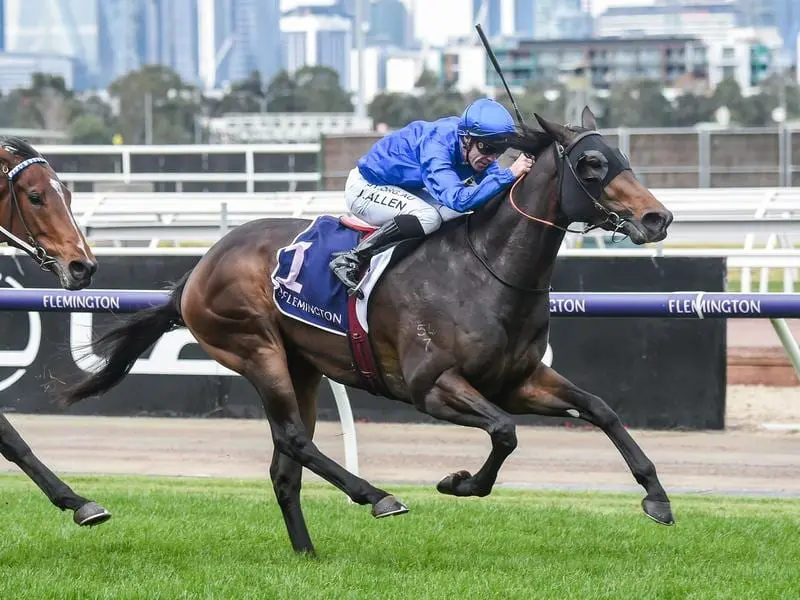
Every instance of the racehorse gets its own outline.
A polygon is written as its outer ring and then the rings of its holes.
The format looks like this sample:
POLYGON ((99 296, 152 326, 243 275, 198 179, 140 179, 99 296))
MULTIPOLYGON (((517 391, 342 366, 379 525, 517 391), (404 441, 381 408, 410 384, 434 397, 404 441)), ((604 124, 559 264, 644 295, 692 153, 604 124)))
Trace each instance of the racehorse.
MULTIPOLYGON (((369 335, 384 386, 381 395, 408 403, 438 419, 487 431, 493 445, 487 460, 474 475, 464 470, 445 476, 437 485, 438 492, 459 496, 487 496, 491 491, 501 466, 517 445, 513 413, 580 418, 602 429, 618 449, 646 494, 641 504, 645 513, 660 524, 674 524, 670 502, 652 463, 604 400, 577 387, 542 362, 548 338, 550 281, 555 259, 569 223, 576 222, 628 235, 635 244, 664 240, 673 215, 634 177, 626 156, 604 140, 588 107, 583 110, 581 127, 557 124, 536 115, 541 130, 523 126, 508 141, 512 147, 537 157, 533 170, 480 210, 452 221, 424 240, 417 240, 370 293, 369 335)), ((349 472, 320 451, 312 440, 315 426, 317 388, 323 374, 348 386, 369 389, 363 370, 353 365, 355 354, 347 339, 289 318, 279 310, 265 278, 276 266, 281 249, 309 242, 292 242, 311 225, 304 219, 258 219, 238 227, 216 242, 193 268, 171 287, 169 302, 136 312, 95 340, 93 351, 104 357, 97 370, 61 390, 61 400, 68 404, 106 391, 120 383, 140 355, 171 328, 186 326, 210 357, 249 380, 262 400, 275 445, 269 473, 294 551, 316 555, 300 505, 302 465, 309 468, 380 518, 407 512, 408 508, 392 495, 349 472)), ((292 262, 290 279, 305 267, 299 250, 292 262)))
MULTIPOLYGON (((53 169, 37 150, 19 138, 7 137, 0 139, 0 239, 24 251, 34 259, 41 268, 54 274, 63 288, 69 290, 83 289, 89 285, 97 268, 97 262, 85 238, 76 223, 71 211, 71 192, 60 180, 53 169)), ((0 414, 0 454, 15 464, 32 479, 57 508, 73 510, 73 520, 79 525, 97 525, 109 519, 112 514, 95 502, 78 495, 39 460, 4 415, 0 414)))

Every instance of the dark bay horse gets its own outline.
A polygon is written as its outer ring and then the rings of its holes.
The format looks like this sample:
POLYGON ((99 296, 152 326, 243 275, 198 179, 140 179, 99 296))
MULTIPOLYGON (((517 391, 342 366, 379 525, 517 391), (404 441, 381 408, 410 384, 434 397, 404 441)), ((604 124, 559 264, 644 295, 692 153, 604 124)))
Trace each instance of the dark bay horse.
MULTIPOLYGON (((71 193, 40 153, 24 141, 17 138, 0 138, 0 240, 25 251, 45 270, 52 272, 65 290, 76 290, 89 286, 97 266, 97 262, 85 238, 76 223, 71 210, 71 193)), ((54 505, 63 510, 73 510, 73 521, 80 525, 97 525, 109 519, 112 515, 97 503, 78 495, 37 458, 5 416, 0 413, 0 454, 15 464, 33 480, 54 505)))
MULTIPOLYGON (((464 470, 445 476, 437 486, 438 492, 459 496, 484 496, 490 494, 502 464, 518 445, 512 413, 579 417, 603 430, 622 454, 636 480, 644 487, 643 511, 658 523, 673 524, 670 502, 652 463, 602 399, 579 388, 542 363, 549 329, 549 286, 556 256, 568 225, 579 221, 626 234, 637 244, 662 240, 673 217, 633 175, 626 157, 597 133, 594 115, 585 108, 581 127, 562 126, 536 116, 542 130, 523 127, 509 140, 513 147, 538 157, 530 173, 478 212, 445 225, 394 266, 372 292, 369 332, 390 396, 444 421, 482 429, 490 436, 492 448, 487 460, 474 475, 464 470)), ((172 327, 187 326, 210 357, 250 380, 262 399, 275 446, 270 474, 293 548, 299 552, 315 553, 299 503, 303 465, 346 493, 355 503, 371 505, 373 517, 407 513, 404 503, 349 472, 321 452, 312 441, 315 425, 317 388, 323 374, 348 386, 363 387, 346 339, 282 316, 275 305, 268 280, 276 261, 276 250, 290 243, 309 221, 292 219, 262 219, 243 224, 218 241, 172 289, 170 303, 135 313, 94 342, 94 349, 105 358, 102 368, 61 391, 67 404, 103 392, 120 383, 140 355, 172 327)))

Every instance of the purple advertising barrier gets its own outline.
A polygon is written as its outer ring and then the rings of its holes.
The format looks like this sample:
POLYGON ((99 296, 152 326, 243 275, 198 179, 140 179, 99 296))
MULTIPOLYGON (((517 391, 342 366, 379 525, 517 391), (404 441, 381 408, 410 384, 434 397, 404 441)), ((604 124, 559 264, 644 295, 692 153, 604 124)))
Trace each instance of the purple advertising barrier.
POLYGON ((168 291, 148 290, 113 290, 103 289, 72 291, 65 291, 61 289, 42 289, 0 288, 0 310, 13 311, 110 313, 127 313, 165 304, 169 297, 168 291))
MULTIPOLYGON (((550 293, 550 307, 552 316, 585 317, 650 317, 696 319, 707 318, 800 318, 800 294, 780 293, 714 293, 688 291, 668 293, 550 293)), ((127 313, 165 304, 169 297, 168 291, 150 290, 113 290, 103 289, 72 291, 48 289, 1 288, 0 293, 0 310, 15 311, 115 313, 127 313)))
POLYGON ((591 317, 649 317, 694 319, 713 318, 800 318, 800 294, 784 293, 729 293, 689 291, 666 293, 550 293, 550 307, 552 316, 591 317))

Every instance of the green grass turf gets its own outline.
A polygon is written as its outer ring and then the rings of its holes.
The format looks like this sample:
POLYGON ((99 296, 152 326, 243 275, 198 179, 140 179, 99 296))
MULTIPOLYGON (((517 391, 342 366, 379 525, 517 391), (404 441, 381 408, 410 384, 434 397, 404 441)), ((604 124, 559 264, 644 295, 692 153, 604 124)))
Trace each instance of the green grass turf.
POLYGON ((265 481, 107 477, 68 477, 75 490, 95 498, 115 514, 111 521, 91 530, 73 525, 70 513, 54 509, 29 480, 17 475, 1 475, 0 480, 0 598, 75 599, 116 598, 407 599, 566 598, 595 599, 797 598, 800 594, 800 500, 693 496, 672 497, 677 524, 668 528, 648 520, 640 510, 641 495, 497 490, 486 499, 442 497, 433 488, 386 487, 409 505, 408 515, 379 520, 370 517, 369 508, 350 504, 342 494, 328 485, 307 485, 303 490, 304 508, 319 558, 297 557, 292 551, 269 483, 265 481))

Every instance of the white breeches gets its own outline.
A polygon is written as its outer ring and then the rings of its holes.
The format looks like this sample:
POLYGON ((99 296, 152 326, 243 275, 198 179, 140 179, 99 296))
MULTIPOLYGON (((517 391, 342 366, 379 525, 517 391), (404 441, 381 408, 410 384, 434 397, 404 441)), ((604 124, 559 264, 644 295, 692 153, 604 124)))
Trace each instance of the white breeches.
POLYGON ((357 168, 353 168, 349 174, 345 187, 345 199, 349 211, 371 225, 380 226, 396 216, 402 214, 413 215, 417 217, 426 235, 436 231, 444 222, 464 215, 434 201, 425 191, 419 197, 397 186, 389 185, 373 185, 366 181, 357 168))

